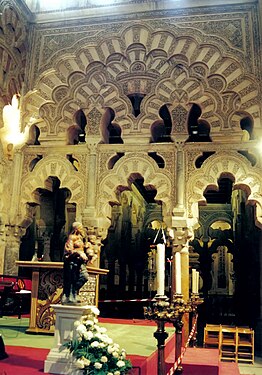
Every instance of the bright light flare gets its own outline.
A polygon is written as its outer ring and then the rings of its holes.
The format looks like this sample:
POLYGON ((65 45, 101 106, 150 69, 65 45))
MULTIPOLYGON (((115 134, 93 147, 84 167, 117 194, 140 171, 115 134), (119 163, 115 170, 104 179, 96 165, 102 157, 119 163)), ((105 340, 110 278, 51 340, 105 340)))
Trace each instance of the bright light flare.
POLYGON ((26 126, 25 130, 21 133, 20 122, 20 118, 19 99, 18 95, 14 95, 12 99, 11 104, 6 105, 3 109, 3 117, 4 127, 0 130, 2 137, 7 144, 12 144, 15 146, 24 144, 28 138, 29 132, 29 126, 26 126))

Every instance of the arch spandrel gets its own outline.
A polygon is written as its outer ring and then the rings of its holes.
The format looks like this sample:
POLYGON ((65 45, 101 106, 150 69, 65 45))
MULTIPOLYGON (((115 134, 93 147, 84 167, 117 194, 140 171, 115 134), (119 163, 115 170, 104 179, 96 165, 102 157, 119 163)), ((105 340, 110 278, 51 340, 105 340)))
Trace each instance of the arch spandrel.
POLYGON ((144 185, 151 185, 155 186, 157 193, 155 199, 163 202, 165 212, 168 216, 172 211, 172 199, 169 198, 173 196, 172 191, 172 186, 171 177, 167 172, 160 171, 156 163, 152 162, 152 159, 146 155, 140 155, 129 153, 116 162, 114 168, 106 173, 99 184, 97 201, 98 203, 98 216, 104 217, 106 216, 110 216, 110 209, 109 202, 114 202, 119 203, 116 193, 117 188, 119 185, 128 186, 128 178, 131 174, 136 173, 140 174, 144 179, 144 185))
MULTIPOLYGON (((234 184, 233 188, 240 188, 250 192, 249 196, 247 197, 247 201, 251 204, 258 203, 260 208, 262 201, 262 190, 261 173, 258 167, 251 167, 250 162, 243 156, 236 152, 228 152, 226 153, 218 152, 211 156, 205 161, 200 169, 191 173, 186 183, 187 189, 186 197, 187 196, 188 207, 187 207, 189 215, 197 216, 196 207, 199 201, 205 202, 204 192, 207 186, 218 186, 218 180, 220 176, 226 174, 231 175, 234 179, 234 184)), ((256 220, 260 220, 258 215, 256 220)))
POLYGON ((84 182, 83 178, 80 178, 78 173, 74 169, 71 163, 65 159, 66 160, 59 159, 55 156, 48 156, 38 162, 33 171, 25 175, 22 181, 21 186, 21 215, 23 218, 26 214, 26 203, 37 203, 33 195, 34 191, 39 188, 46 188, 46 182, 49 176, 56 177, 60 180, 60 188, 65 188, 69 189, 71 193, 70 202, 74 202, 79 207, 83 207, 84 201, 84 190, 85 192, 84 182))

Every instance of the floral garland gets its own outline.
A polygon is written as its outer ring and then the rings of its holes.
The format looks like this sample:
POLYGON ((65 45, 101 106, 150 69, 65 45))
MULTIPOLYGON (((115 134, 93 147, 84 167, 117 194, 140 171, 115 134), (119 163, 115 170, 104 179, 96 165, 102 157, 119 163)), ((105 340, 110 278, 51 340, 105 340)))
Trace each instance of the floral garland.
POLYGON ((130 360, 126 360, 126 352, 123 348, 121 351, 119 345, 114 343, 112 339, 106 334, 106 328, 99 326, 97 317, 100 312, 96 307, 92 306, 88 314, 81 317, 81 319, 75 322, 74 325, 73 339, 70 341, 64 344, 69 350, 75 359, 74 363, 77 368, 83 370, 83 375, 119 375, 126 374, 132 367, 130 360))

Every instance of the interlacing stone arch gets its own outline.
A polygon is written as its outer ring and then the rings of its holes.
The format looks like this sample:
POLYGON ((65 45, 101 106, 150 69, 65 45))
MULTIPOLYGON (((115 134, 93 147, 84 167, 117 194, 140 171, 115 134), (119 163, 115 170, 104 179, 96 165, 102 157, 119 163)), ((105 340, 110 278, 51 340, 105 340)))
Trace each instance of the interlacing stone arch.
POLYGON ((85 191, 84 184, 84 178, 76 171, 72 165, 66 158, 62 159, 58 159, 57 156, 50 155, 44 158, 37 163, 33 171, 25 175, 21 184, 21 199, 20 214, 23 219, 27 214, 27 203, 38 204, 37 196, 34 196, 34 192, 39 188, 47 188, 46 183, 49 177, 57 177, 60 181, 60 188, 67 188, 71 193, 69 203, 75 203, 78 210, 81 212, 84 204, 84 196, 83 192, 85 191))
POLYGON ((262 190, 261 181, 261 171, 257 166, 251 167, 250 162, 243 156, 236 152, 229 152, 225 153, 221 152, 217 152, 205 161, 200 169, 190 174, 186 186, 187 189, 186 196, 187 207, 189 216, 198 217, 198 203, 202 201, 206 201, 204 195, 205 189, 209 186, 220 188, 218 186, 218 181, 222 174, 224 176, 228 175, 234 178, 233 190, 241 189, 247 192, 247 202, 250 204, 256 204, 256 218, 257 224, 262 223, 262 198, 261 194, 262 190))
MULTIPOLYGON (((0 93, 2 100, 4 97, 5 104, 11 101, 13 95, 21 92, 24 76, 25 63, 26 59, 27 37, 27 31, 25 22, 19 14, 19 10, 16 9, 15 3, 11 5, 7 2, 2 2, 1 6, 0 29, 4 37, 0 43, 0 80, 1 84, 0 93), (3 39, 8 43, 2 44, 3 39)), ((0 110, 2 107, 2 103, 0 100, 0 110)), ((0 125, 2 120, 0 116, 0 125)))
POLYGON ((133 153, 126 153, 126 155, 116 162, 114 168, 107 173, 100 181, 97 198, 98 206, 98 216, 102 217, 102 218, 111 216, 111 210, 109 202, 115 202, 119 205, 119 201, 116 193, 118 186, 128 186, 128 179, 131 174, 138 173, 144 178, 144 185, 152 185, 157 189, 157 194, 155 200, 163 202, 163 215, 171 215, 172 209, 172 188, 171 178, 170 174, 162 169, 161 171, 156 163, 147 155, 140 155, 133 153))
POLYGON ((254 120, 254 129, 260 126, 258 99, 259 86, 254 76, 245 72, 245 61, 235 58, 236 51, 232 51, 232 57, 225 51, 222 42, 220 47, 205 43, 200 34, 194 37, 187 35, 180 36, 174 25, 171 30, 155 30, 148 24, 136 23, 122 28, 118 33, 102 35, 91 43, 88 37, 60 52, 48 57, 42 66, 43 72, 35 82, 34 91, 28 92, 25 98, 25 112, 24 122, 29 123, 29 115, 37 116, 43 112, 47 125, 40 124, 41 132, 45 130, 47 135, 55 131, 44 127, 54 127, 53 123, 60 123, 60 130, 69 125, 76 106, 86 108, 91 92, 101 99, 100 106, 113 108, 115 115, 115 122, 127 133, 148 134, 152 123, 159 119, 159 109, 166 103, 176 106, 180 103, 197 103, 203 110, 202 117, 210 123, 213 136, 228 128, 239 132, 238 117, 234 116, 234 111, 246 111, 254 120), (141 114, 136 118, 126 110, 132 110, 127 95, 134 94, 146 94, 146 99, 141 102, 141 114), (77 92, 77 86, 85 76, 88 86, 77 92), (59 114, 56 108, 60 108, 59 114))

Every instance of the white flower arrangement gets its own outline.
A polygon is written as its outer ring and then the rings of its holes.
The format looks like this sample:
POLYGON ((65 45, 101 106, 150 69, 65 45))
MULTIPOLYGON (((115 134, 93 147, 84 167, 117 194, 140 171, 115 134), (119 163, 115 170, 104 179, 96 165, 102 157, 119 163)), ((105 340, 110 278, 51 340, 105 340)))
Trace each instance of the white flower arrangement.
POLYGON ((84 375, 122 375, 127 373, 132 367, 130 360, 126 360, 126 351, 120 348, 118 344, 113 343, 113 340, 106 335, 106 328, 99 326, 97 317, 99 314, 99 310, 95 307, 91 307, 90 311, 88 315, 82 316, 80 320, 75 322, 74 327, 74 333, 73 335, 74 339, 64 344, 73 356, 75 360, 74 362, 77 368, 82 370, 84 375))

